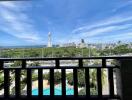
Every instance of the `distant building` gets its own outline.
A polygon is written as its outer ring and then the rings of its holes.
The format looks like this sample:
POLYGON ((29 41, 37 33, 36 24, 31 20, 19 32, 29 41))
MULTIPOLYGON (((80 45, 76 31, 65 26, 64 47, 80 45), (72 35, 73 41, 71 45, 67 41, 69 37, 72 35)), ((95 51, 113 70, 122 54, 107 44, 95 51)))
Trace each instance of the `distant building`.
POLYGON ((89 46, 85 43, 84 39, 81 39, 81 43, 79 43, 77 47, 80 48, 87 48, 89 46))
POLYGON ((55 44, 57 45, 52 45, 52 47, 58 48, 59 46, 59 44, 55 44))
POLYGON ((102 44, 97 44, 99 45, 97 49, 102 49, 102 50, 107 48, 108 49, 113 49, 116 45, 117 44, 109 43, 100 43, 102 44))
POLYGON ((60 47, 76 47, 76 45, 73 41, 72 43, 69 43, 61 44, 60 47))
POLYGON ((128 45, 128 49, 129 47, 131 50, 132 46, 132 43, 129 43, 128 45))
POLYGON ((107 48, 110 49, 111 49, 115 48, 116 44, 112 43, 106 44, 108 43, 92 43, 87 45, 89 46, 87 47, 94 48, 99 50, 103 50, 107 48))

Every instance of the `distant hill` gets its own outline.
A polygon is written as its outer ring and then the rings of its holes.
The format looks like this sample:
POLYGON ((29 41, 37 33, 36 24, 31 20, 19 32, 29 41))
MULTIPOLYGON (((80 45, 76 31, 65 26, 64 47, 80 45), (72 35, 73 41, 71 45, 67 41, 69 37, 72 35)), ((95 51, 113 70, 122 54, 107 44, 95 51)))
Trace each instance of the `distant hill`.
MULTIPOLYGON (((28 46, 0 46, 1 50, 2 49, 15 48, 43 48, 41 47, 45 48, 48 46, 46 45, 30 45, 28 46)), ((58 47, 58 45, 53 45, 53 47, 58 47)))
POLYGON ((0 46, 0 48, 39 48, 46 47, 46 45, 34 45, 30 46, 0 46))

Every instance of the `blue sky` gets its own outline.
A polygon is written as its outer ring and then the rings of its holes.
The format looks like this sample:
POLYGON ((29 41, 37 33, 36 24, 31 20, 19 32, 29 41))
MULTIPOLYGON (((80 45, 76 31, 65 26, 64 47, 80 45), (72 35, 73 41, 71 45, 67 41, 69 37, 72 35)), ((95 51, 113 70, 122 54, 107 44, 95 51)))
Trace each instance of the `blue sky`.
POLYGON ((94 42, 100 43, 115 42, 120 40, 124 42, 132 42, 132 0, 35 0, 31 1, 6 1, 0 2, 0 46, 4 45, 42 45, 47 44, 48 38, 48 32, 52 32, 52 40, 53 44, 59 44, 73 42, 79 43, 82 38, 87 42, 94 42))

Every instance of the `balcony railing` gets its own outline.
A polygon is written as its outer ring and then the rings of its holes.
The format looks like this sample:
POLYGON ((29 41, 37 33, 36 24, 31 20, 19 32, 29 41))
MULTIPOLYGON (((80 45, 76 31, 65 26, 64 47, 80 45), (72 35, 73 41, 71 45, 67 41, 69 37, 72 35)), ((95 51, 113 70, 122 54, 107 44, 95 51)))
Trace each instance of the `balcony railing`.
POLYGON ((108 59, 120 60, 121 59, 132 59, 132 57, 89 57, 85 58, 81 57, 83 58, 30 58, 14 59, 10 58, 12 59, 6 58, 8 59, 2 58, 0 60, 0 70, 4 71, 4 96, 1 96, 1 99, 9 98, 16 98, 14 99, 23 98, 34 98, 38 99, 43 98, 52 98, 50 97, 57 98, 55 97, 64 98, 64 97, 66 98, 70 97, 77 98, 83 97, 85 99, 92 99, 101 100, 106 99, 104 100, 116 99, 120 99, 121 97, 114 92, 114 77, 113 77, 115 68, 116 69, 120 69, 120 66, 115 65, 113 66, 109 65, 109 66, 106 64, 108 59), (61 70, 62 78, 62 95, 58 96, 54 95, 55 94, 54 91, 54 71, 55 69, 59 69, 61 70), (78 95, 78 76, 77 71, 80 69, 84 69, 85 71, 86 92, 86 95, 82 96, 78 95), (74 91, 74 95, 66 95, 66 69, 73 69, 74 91), (43 69, 49 69, 50 75, 50 95, 48 96, 43 95, 43 69), (97 95, 91 95, 90 92, 90 74, 89 76, 90 69, 96 69, 97 73, 96 72, 97 82, 97 95), (27 61, 46 61, 49 60, 54 60, 55 62, 55 67, 27 67, 27 61), (20 90, 20 73, 22 70, 26 70, 27 74, 27 82, 26 80, 27 88, 27 95, 23 96, 21 95, 20 90), (108 95, 104 95, 102 92, 102 86, 103 88, 102 81, 102 75, 101 70, 103 69, 107 69, 108 71, 109 94, 108 95), (33 96, 32 93, 32 79, 31 81, 32 75, 32 71, 33 69, 37 69, 38 71, 38 96, 33 96), (13 97, 10 96, 9 93, 9 71, 11 70, 15 70, 15 96, 13 97), (9 61, 20 61, 22 62, 22 66, 19 68, 5 68, 4 66, 4 62, 8 62, 9 61), (78 62, 78 66, 63 66, 65 67, 60 66, 60 61, 62 60, 77 60, 78 62), (90 59, 97 60, 101 60, 101 66, 84 66, 83 61, 86 60, 92 60, 90 59))

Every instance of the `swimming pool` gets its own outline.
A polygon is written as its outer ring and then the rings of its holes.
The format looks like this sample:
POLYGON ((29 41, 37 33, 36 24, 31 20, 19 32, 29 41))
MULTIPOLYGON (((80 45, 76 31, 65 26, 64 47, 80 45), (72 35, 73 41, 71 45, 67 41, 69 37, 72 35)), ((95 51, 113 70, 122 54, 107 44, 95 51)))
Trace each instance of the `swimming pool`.
MULTIPOLYGON (((55 87, 54 91, 55 95, 62 95, 62 87, 55 87)), ((66 87, 66 95, 74 95, 74 90, 75 89, 71 88, 66 87)), ((43 89, 43 95, 50 95, 50 88, 46 88, 48 89, 43 89)), ((32 89, 32 95, 38 95, 38 89, 34 89, 33 91, 32 89)))

